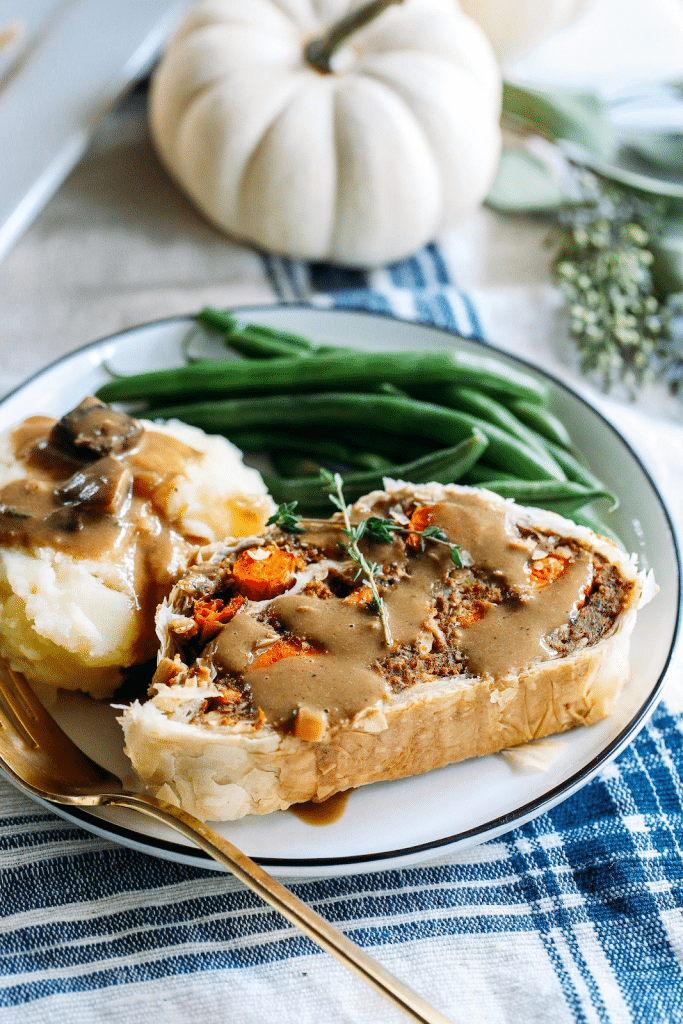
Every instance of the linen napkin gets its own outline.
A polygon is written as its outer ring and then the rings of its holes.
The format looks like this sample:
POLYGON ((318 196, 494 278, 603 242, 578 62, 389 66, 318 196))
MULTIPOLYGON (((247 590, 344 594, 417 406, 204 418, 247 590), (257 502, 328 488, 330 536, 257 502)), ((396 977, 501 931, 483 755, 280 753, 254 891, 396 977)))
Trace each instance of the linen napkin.
MULTIPOLYGON (((654 1024, 683 1021, 683 719, 676 699, 660 707, 635 741, 589 785, 557 807, 495 841, 413 867, 288 883, 293 890, 458 1024, 593 1024, 654 1024)), ((230 1021, 236 1024, 341 1024, 400 1021, 402 1016, 227 875, 159 860, 89 835, 25 798, 3 781, 0 786, 0 1024, 31 1018, 33 1023, 133 1024, 150 1021, 184 1024, 230 1021)), ((446 247, 433 245, 402 264, 368 275, 252 254, 276 301, 309 301, 319 306, 361 307, 443 326, 480 339, 485 331, 476 292, 458 288, 446 247)), ((683 461, 683 429, 619 405, 623 428, 656 465, 660 485, 675 499, 683 461)), ((680 665, 672 669, 672 694, 680 677, 680 665)))

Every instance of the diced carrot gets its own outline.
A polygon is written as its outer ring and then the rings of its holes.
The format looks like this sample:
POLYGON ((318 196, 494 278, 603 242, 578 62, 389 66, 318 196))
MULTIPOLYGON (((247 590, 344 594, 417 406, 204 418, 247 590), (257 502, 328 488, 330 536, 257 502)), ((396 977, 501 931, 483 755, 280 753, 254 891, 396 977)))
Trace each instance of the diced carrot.
POLYGON ((369 585, 364 584, 353 591, 344 599, 343 603, 347 605, 360 606, 365 606, 369 604, 373 601, 373 592, 369 585))
POLYGON ((242 694, 237 690, 229 689, 206 700, 205 712, 218 711, 223 712, 229 710, 234 710, 236 705, 242 700, 242 694))
POLYGON ((296 637, 279 639, 255 659, 249 667, 251 670, 269 667, 282 659, 304 655, 313 655, 322 653, 306 641, 296 637))
POLYGON ((246 598, 241 595, 237 595, 232 598, 227 603, 220 599, 201 600, 196 603, 194 609, 194 619, 197 624, 201 640, 206 643, 220 632, 222 626, 231 620, 242 605, 246 603, 246 598))
POLYGON ((295 571, 302 564, 295 555, 276 547, 255 547, 243 551, 233 566, 232 575, 239 593, 252 600, 259 601, 274 598, 291 588, 295 581, 295 571))
POLYGON ((569 558, 556 554, 552 553, 547 555, 542 559, 534 561, 531 566, 530 573, 530 582, 535 586, 540 588, 551 584, 561 577, 566 571, 569 564, 569 558))
POLYGON ((465 607, 458 612, 456 620, 461 627, 467 627, 472 625, 486 614, 488 605, 483 602, 479 601, 465 607))
MULTIPOLYGON (((409 524, 409 528, 417 531, 421 531, 431 525, 432 519, 433 506, 427 506, 423 507, 419 507, 412 513, 409 524)), ((420 548, 422 542, 420 536, 415 533, 409 533, 406 544, 414 548, 420 548)))

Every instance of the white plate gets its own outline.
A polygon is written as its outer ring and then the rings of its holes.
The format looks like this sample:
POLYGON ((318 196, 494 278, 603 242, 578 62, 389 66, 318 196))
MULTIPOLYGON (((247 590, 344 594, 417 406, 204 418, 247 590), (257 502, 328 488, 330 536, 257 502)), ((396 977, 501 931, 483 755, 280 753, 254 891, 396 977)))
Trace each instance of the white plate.
MULTIPOLYGON (((499 835, 541 813, 578 790, 635 736, 659 700, 679 626, 680 563, 669 516, 648 474, 624 439, 592 408, 562 384, 538 372, 549 383, 552 394, 551 409, 563 419, 580 449, 589 454, 592 467, 622 499, 613 523, 629 548, 639 554, 641 566, 653 567, 661 592, 640 614, 632 644, 632 678, 610 719, 549 741, 554 755, 545 770, 529 771, 513 767, 501 754, 473 760, 409 779, 364 787, 351 793, 344 815, 335 823, 317 828, 284 811, 219 825, 218 829, 247 853, 281 876, 329 875, 396 866, 422 861, 499 835)), ((0 430, 34 413, 61 415, 108 378, 103 362, 124 373, 181 363, 180 347, 192 323, 189 318, 177 318, 143 326, 92 344, 45 369, 0 403, 0 430)), ((481 344, 465 341, 445 331, 364 312, 277 306, 240 311, 245 318, 308 336, 323 343, 360 345, 379 350, 461 347, 481 351, 481 344)), ((147 853, 194 865, 213 868, 216 864, 168 830, 129 810, 78 811, 54 808, 65 817, 81 823, 86 829, 147 853)), ((80 695, 62 695, 53 713, 73 739, 96 760, 121 774, 130 771, 121 748, 121 735, 112 709, 80 695)), ((515 366, 520 361, 500 353, 501 359, 515 366)))

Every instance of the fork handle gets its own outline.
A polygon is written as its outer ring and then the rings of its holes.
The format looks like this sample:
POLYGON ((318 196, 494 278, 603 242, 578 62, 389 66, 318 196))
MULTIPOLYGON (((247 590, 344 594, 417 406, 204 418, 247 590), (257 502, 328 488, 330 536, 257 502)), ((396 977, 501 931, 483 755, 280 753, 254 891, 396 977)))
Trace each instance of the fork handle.
POLYGON ((236 847, 203 822, 179 808, 152 797, 125 792, 106 795, 97 802, 102 804, 124 806, 137 810, 164 823, 187 838, 233 874, 325 950, 334 956, 415 1021, 425 1024, 454 1024, 452 1022, 384 968, 338 930, 300 900, 236 847))

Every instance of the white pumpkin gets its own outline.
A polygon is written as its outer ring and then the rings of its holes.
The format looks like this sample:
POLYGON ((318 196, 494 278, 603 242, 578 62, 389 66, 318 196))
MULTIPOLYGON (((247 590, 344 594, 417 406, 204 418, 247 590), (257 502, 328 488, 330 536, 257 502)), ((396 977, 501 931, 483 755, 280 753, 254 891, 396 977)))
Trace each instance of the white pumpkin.
POLYGON ((407 256, 480 204, 493 180, 499 154, 501 82, 495 57, 482 31, 449 0, 409 0, 388 8, 354 35, 336 52, 331 73, 323 73, 306 62, 305 45, 323 34, 335 20, 359 6, 359 0, 205 0, 191 7, 162 59, 151 88, 150 119, 153 137, 164 164, 206 216, 230 235, 276 253, 352 266, 376 266, 407 256))
POLYGON ((593 0, 460 0, 460 7, 480 25, 487 35, 500 61, 507 61, 530 51, 543 40, 576 20, 593 0))

